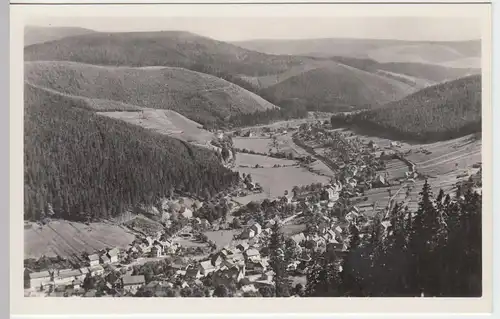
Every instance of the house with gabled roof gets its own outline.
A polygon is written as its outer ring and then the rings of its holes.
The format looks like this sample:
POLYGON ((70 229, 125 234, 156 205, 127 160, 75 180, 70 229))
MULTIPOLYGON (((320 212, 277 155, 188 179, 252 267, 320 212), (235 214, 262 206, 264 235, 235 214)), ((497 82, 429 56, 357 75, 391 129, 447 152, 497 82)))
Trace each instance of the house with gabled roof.
POLYGON ((91 276, 95 276, 104 274, 104 269, 101 265, 97 265, 95 266, 89 267, 89 271, 91 276))
POLYGON ((239 243, 236 247, 240 252, 244 252, 245 251, 249 248, 249 244, 245 242, 241 242, 243 243, 239 243))
POLYGON ((250 226, 250 229, 254 231, 256 237, 258 235, 262 232, 262 228, 260 224, 258 223, 254 223, 254 224, 250 226))
POLYGON ((306 238, 303 232, 296 234, 291 236, 290 238, 294 241, 297 246, 300 246, 301 243, 306 240, 306 238))
POLYGON ((156 257, 154 258, 161 257, 163 253, 163 249, 162 249, 161 245, 153 245, 151 248, 150 253, 151 257, 156 257))
POLYGON ((242 232, 240 237, 243 239, 248 239, 252 238, 256 235, 254 230, 253 229, 249 227, 250 228, 247 228, 242 232))
POLYGON ((206 260, 199 263, 200 275, 202 276, 206 276, 215 271, 216 271, 217 268, 213 265, 211 260, 206 260))
POLYGON ((52 274, 48 271, 42 271, 40 272, 32 272, 28 275, 29 277, 29 281, 31 289, 32 288, 37 288, 45 285, 50 283, 52 280, 52 274))
POLYGON ((104 255, 100 256, 100 259, 103 264, 107 264, 111 263, 111 261, 107 255, 104 255))
POLYGON ((79 279, 75 279, 77 280, 73 280, 72 285, 75 290, 76 290, 80 289, 83 285, 83 281, 79 279))
POLYGON ((118 261, 119 254, 119 250, 118 248, 114 248, 110 250, 109 250, 107 254, 108 258, 109 258, 111 263, 119 262, 118 261))
POLYGON ((61 286, 62 285, 67 285, 71 284, 74 280, 78 279, 78 278, 81 274, 79 269, 61 269, 63 270, 59 270, 54 273, 54 281, 55 285, 61 286))
POLYGON ((89 272, 89 269, 87 267, 83 267, 79 269, 80 273, 80 275, 76 278, 83 281, 86 277, 89 272))
POLYGON ((137 292, 138 289, 144 285, 145 285, 145 279, 144 275, 137 275, 135 276, 123 276, 121 282, 122 280, 122 287, 124 291, 133 293, 137 292))
POLYGON ((92 254, 88 256, 89 265, 92 267, 93 266, 99 265, 100 261, 99 255, 97 254, 92 254))
POLYGON ((203 276, 201 273, 201 268, 198 264, 198 266, 192 266, 187 269, 186 268, 185 278, 188 279, 194 280, 195 279, 203 277, 203 276))

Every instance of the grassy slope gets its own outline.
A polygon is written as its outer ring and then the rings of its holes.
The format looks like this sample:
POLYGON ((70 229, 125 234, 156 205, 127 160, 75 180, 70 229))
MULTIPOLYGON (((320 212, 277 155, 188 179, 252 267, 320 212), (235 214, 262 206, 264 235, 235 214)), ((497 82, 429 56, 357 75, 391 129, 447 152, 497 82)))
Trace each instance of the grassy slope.
POLYGON ((125 103, 142 107, 174 110, 194 120, 202 123, 239 113, 250 113, 275 107, 260 97, 234 84, 213 76, 179 68, 148 68, 106 67, 70 62, 25 62, 25 80, 35 85, 67 94, 89 98, 106 100, 125 103))
POLYGON ((107 33, 97 33, 65 38, 57 41, 29 46, 25 48, 25 60, 29 61, 40 60, 67 60, 99 65, 156 66, 176 66, 190 68, 196 64, 205 64, 231 74, 262 75, 279 73, 294 65, 300 64, 302 59, 291 56, 275 56, 247 50, 228 43, 218 41, 186 32, 168 31, 161 32, 107 33))
POLYGON ((181 188, 187 191, 202 194, 207 190, 213 193, 223 189, 234 181, 235 177, 233 173, 221 165, 214 153, 124 122, 100 116, 79 107, 81 102, 64 95, 60 95, 25 84, 24 129, 24 174, 25 218, 39 219, 44 206, 48 202, 52 203, 57 217, 81 220, 81 211, 93 217, 109 217, 122 212, 128 205, 142 203, 149 204, 157 196, 163 196, 169 192, 170 188, 181 188))
POLYGON ((174 111, 169 110, 147 109, 142 109, 142 112, 132 112, 128 111, 122 112, 99 112, 98 114, 121 120, 136 125, 153 130, 159 133, 164 134, 189 142, 195 143, 199 145, 208 146, 210 141, 214 138, 214 134, 202 128, 202 125, 187 118, 174 111))
POLYGON ((375 132, 386 133, 395 137, 419 140, 426 142, 454 138, 481 131, 481 76, 475 75, 426 88, 399 101, 391 103, 384 107, 379 109, 361 113, 354 116, 353 122, 367 129, 371 129, 375 132))

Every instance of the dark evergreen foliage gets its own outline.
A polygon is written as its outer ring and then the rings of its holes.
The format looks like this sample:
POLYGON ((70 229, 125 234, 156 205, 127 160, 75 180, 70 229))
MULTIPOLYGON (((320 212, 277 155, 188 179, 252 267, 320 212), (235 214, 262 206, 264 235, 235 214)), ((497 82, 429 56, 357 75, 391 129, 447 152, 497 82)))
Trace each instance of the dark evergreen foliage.
POLYGON ((371 228, 361 240, 356 226, 350 225, 349 252, 342 257, 324 254, 315 258, 307 277, 306 296, 347 296, 396 297, 410 296, 441 297, 480 297, 482 293, 482 253, 481 230, 482 196, 470 188, 462 191, 463 195, 452 197, 441 192, 433 199, 429 184, 424 184, 418 209, 414 214, 396 204, 389 215, 385 217, 383 224, 377 216, 372 222, 371 228), (342 270, 337 266, 342 263, 342 270))
POLYGON ((342 114, 332 116, 331 121, 332 126, 354 126, 362 130, 369 131, 373 134, 423 142, 431 142, 455 138, 481 131, 481 76, 470 76, 464 78, 427 88, 417 92, 399 101, 391 103, 379 109, 346 115, 342 114))
POLYGON ((74 220, 88 220, 92 218, 106 218, 116 215, 136 204, 152 204, 160 197, 167 196, 172 189, 197 194, 215 194, 238 181, 238 175, 223 167, 213 152, 205 149, 194 147, 182 142, 118 120, 111 119, 74 107, 75 100, 61 95, 57 95, 25 85, 24 185, 24 213, 26 219, 38 220, 44 217, 48 204, 52 206, 55 218, 64 218, 74 220))

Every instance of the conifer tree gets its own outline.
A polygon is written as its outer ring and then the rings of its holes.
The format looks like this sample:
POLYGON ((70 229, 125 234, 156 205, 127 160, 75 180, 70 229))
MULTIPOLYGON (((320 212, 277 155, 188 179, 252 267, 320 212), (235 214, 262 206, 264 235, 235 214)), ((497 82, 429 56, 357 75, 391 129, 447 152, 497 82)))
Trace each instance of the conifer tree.
POLYGON ((270 260, 270 265, 274 272, 273 281, 274 279, 276 297, 280 297, 289 296, 289 288, 286 271, 285 257, 284 254, 285 248, 285 244, 284 237, 282 233, 281 228, 279 221, 275 222, 270 230, 272 230, 269 242, 270 260))

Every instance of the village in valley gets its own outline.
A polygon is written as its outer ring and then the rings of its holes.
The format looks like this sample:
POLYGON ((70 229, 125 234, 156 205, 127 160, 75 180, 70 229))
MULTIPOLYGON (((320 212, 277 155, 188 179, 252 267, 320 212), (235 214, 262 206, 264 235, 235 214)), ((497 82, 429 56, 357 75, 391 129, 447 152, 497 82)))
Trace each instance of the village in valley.
MULTIPOLYGON (((419 193, 426 179, 434 188, 453 192, 459 187, 481 188, 480 143, 470 136, 455 140, 455 145, 433 144, 422 146, 360 135, 345 129, 333 128, 327 118, 310 118, 306 121, 286 121, 275 124, 215 132, 213 142, 226 166, 241 174, 238 186, 210 198, 172 192, 150 207, 141 206, 117 219, 106 221, 125 229, 132 241, 115 246, 104 244, 97 250, 91 251, 89 246, 78 253, 25 259, 25 296, 76 297, 112 296, 117 297, 221 297, 272 296, 275 283, 272 264, 278 258, 284 265, 291 296, 303 297, 307 273, 315 257, 326 251, 342 256, 349 250, 348 238, 354 226, 361 236, 369 236, 370 224, 380 221, 386 231, 390 226, 389 213, 397 202, 400 208, 416 209, 419 193), (464 145, 475 145, 477 152, 471 151, 472 156, 460 158, 464 145), (300 177, 300 184, 290 184, 285 178, 293 173, 300 177)), ((56 232, 57 222, 48 219, 32 226, 34 232, 46 224, 56 232)))

